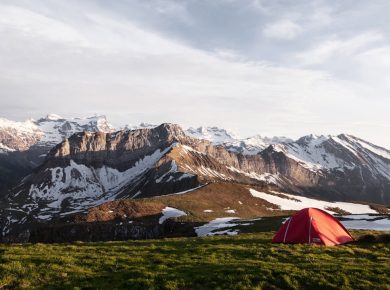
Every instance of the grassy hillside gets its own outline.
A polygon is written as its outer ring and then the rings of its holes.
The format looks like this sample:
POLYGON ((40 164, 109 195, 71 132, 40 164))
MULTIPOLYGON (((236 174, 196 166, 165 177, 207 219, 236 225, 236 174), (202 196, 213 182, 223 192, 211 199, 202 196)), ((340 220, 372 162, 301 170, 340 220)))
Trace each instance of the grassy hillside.
MULTIPOLYGON (((250 218, 280 216, 290 216, 294 211, 279 210, 277 206, 266 201, 252 196, 249 191, 249 187, 240 184, 228 183, 212 183, 196 190, 185 194, 174 194, 158 197, 139 199, 127 199, 112 201, 90 209, 87 214, 82 216, 76 215, 78 221, 82 220, 91 222, 96 221, 106 221, 110 220, 121 219, 124 215, 129 218, 136 218, 149 216, 154 216, 159 217, 163 208, 166 206, 173 207, 184 211, 188 214, 178 219, 181 221, 188 222, 207 222, 216 218, 229 216, 233 217, 250 218), (234 210, 234 212, 228 212, 228 210, 234 210)), ((250 186, 259 190, 264 190, 260 187, 250 186)))
MULTIPOLYGON (((0 245, 0 288, 55 289, 320 289, 389 289, 390 281, 390 241, 373 241, 334 247, 271 244, 272 231, 264 233, 200 238, 177 238, 173 239, 96 243, 14 245, 0 245)), ((368 232, 354 232, 355 236, 368 232)))
MULTIPOLYGON (((212 183, 185 194, 173 194, 157 197, 137 199, 124 199, 108 202, 93 208, 89 209, 86 215, 82 215, 76 214, 76 221, 86 221, 90 222, 140 218, 154 216, 157 220, 161 215, 162 209, 167 206, 179 209, 186 212, 187 215, 177 219, 184 222, 207 222, 220 217, 239 217, 245 219, 262 217, 289 216, 296 212, 292 210, 281 210, 278 206, 260 198, 254 197, 249 191, 250 188, 287 198, 287 196, 273 192, 268 189, 255 186, 248 186, 240 184, 222 182, 220 183, 212 183)), ((369 204, 379 212, 385 214, 390 210, 385 206, 369 204)), ((337 207, 332 209, 342 214, 346 214, 346 212, 337 207)), ((71 215, 68 218, 73 219, 71 215)))

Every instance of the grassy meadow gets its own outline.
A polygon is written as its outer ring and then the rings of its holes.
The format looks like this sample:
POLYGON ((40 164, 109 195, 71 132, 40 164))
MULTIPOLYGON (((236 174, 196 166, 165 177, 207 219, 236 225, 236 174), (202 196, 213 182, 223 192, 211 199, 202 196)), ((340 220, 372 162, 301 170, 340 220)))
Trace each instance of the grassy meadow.
MULTIPOLYGON (((287 245, 270 243, 273 232, 254 233, 235 236, 222 236, 199 238, 175 238, 167 239, 118 242, 55 244, 0 245, 0 289, 390 289, 390 240, 376 241, 373 236, 365 241, 347 245, 332 247, 325 247, 310 245, 287 245)), ((354 231, 355 237, 370 232, 354 231)))

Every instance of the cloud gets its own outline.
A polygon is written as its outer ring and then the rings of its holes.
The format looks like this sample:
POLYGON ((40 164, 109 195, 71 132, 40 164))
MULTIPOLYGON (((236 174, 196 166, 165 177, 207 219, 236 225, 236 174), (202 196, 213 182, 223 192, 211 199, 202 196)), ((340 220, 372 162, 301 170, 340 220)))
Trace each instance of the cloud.
POLYGON ((373 45, 384 40, 384 36, 381 32, 375 31, 369 31, 347 38, 343 38, 335 36, 330 39, 327 39, 316 44, 311 48, 308 49, 303 52, 299 53, 295 56, 303 65, 313 65, 325 63, 335 56, 339 57, 346 56, 350 56, 368 48, 373 45))
MULTIPOLYGON (((57 43, 45 33, 45 25, 35 25, 33 38, 25 34, 21 26, 14 26, 15 32, 11 37, 4 32, 1 37, 8 40, 6 45, 0 45, 0 53, 5 57, 1 59, 0 78, 3 108, 10 106, 11 102, 5 102, 5 92, 13 95, 28 106, 38 103, 44 104, 40 111, 56 111, 61 114, 74 111, 75 104, 82 114, 89 110, 108 111, 123 115, 124 113, 142 115, 154 122, 175 121, 187 123, 218 123, 227 126, 240 122, 242 127, 247 122, 258 122, 263 119, 271 125, 272 116, 295 116, 298 111, 305 111, 302 101, 305 97, 321 99, 323 94, 316 93, 317 86, 323 87, 325 93, 328 80, 326 75, 316 71, 279 67, 259 62, 242 60, 229 50, 213 52, 208 52, 193 48, 137 26, 128 19, 117 18, 94 10, 84 15, 82 20, 62 23, 63 30, 73 32, 74 39, 81 39, 89 45, 80 47, 79 42, 67 41, 57 43), (31 49, 27 52, 19 48, 27 45, 31 49)), ((332 91, 343 90, 332 84, 332 91)), ((10 26, 11 19, 3 28, 10 26)), ((27 11, 24 15, 29 15, 33 12, 27 11)))
POLYGON ((263 32, 264 35, 269 38, 272 38, 288 40, 292 40, 302 32, 302 27, 298 24, 294 22, 291 20, 285 19, 287 20, 280 20, 276 22, 270 23, 269 23, 264 27, 263 32))
POLYGON ((176 18, 185 23, 190 25, 193 24, 193 20, 190 14, 187 9, 186 4, 183 0, 183 2, 175 1, 168 2, 166 1, 159 0, 157 1, 151 2, 146 5, 150 5, 151 9, 154 9, 160 14, 171 16, 176 18))
POLYGON ((87 42, 78 31, 78 30, 59 21, 20 7, 7 5, 1 5, 1 9, 0 26, 4 35, 7 32, 20 34, 23 38, 44 38, 48 41, 63 43, 71 43, 74 45, 86 46, 87 42))
MULTIPOLYGON (((309 133, 334 133, 347 132, 377 140, 384 140, 383 127, 378 125, 390 122, 386 109, 390 104, 386 97, 389 48, 386 44, 386 36, 378 29, 360 30, 367 32, 323 31, 330 23, 344 27, 343 23, 333 23, 332 9, 322 9, 322 24, 317 26, 303 26, 302 13, 275 15, 269 1, 263 12, 267 21, 236 5, 242 1, 219 1, 212 5, 214 22, 202 21, 206 6, 180 6, 151 8, 153 17, 145 18, 149 10, 138 12, 136 2, 119 2, 124 5, 114 9, 104 1, 65 1, 25 2, 31 5, 0 4, 0 104, 3 116, 15 119, 36 118, 51 111, 66 116, 83 116, 96 113, 106 114, 118 125, 143 121, 151 123, 177 122, 186 126, 217 125, 248 135, 266 131, 294 137, 309 133), (223 37, 219 38, 221 30, 212 30, 219 22, 229 19, 233 14, 235 23, 242 25, 236 30, 224 29, 223 37), (259 39, 258 29, 268 25, 269 35, 259 39), (174 20, 173 14, 179 12, 192 21, 174 20), (299 41, 287 41, 280 45, 280 40, 293 40, 299 37, 299 41), (197 44, 207 42, 205 47, 197 44), (181 33, 172 33, 175 28, 181 33)), ((150 5, 163 2, 148 1, 150 5)))

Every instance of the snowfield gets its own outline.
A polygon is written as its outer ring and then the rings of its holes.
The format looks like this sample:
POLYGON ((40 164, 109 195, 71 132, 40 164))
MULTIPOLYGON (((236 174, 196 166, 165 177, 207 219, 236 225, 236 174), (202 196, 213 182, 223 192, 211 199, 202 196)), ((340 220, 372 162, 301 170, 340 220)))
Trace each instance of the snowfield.
POLYGON ((138 178, 155 164, 171 147, 169 147, 162 151, 157 150, 150 155, 145 156, 137 161, 133 166, 125 171, 121 172, 116 169, 105 166, 98 168, 88 167, 82 164, 79 164, 71 160, 70 165, 64 168, 59 167, 46 169, 50 172, 51 178, 51 182, 37 185, 32 185, 29 192, 31 199, 36 203, 44 201, 48 203, 46 208, 41 211, 47 214, 45 211, 60 212, 64 200, 67 200, 70 206, 74 209, 79 211, 92 206, 96 206, 110 200, 114 200, 118 192, 129 183, 138 178), (75 189, 69 193, 69 188, 75 189))
POLYGON ((332 214, 337 213, 328 209, 329 208, 339 208, 352 214, 364 214, 371 213, 375 214, 378 213, 367 205, 344 202, 330 202, 294 195, 283 193, 277 193, 283 195, 291 199, 284 198, 274 195, 250 189, 250 192, 252 196, 265 200, 271 203, 279 206, 281 210, 300 210, 304 208, 311 207, 319 208, 332 214))
POLYGON ((230 223, 231 221, 236 220, 239 218, 229 217, 224 217, 222 218, 217 218, 214 220, 204 225, 197 227, 194 228, 197 235, 198 236, 209 236, 226 234, 229 235, 237 235, 239 231, 230 230, 226 230, 227 229, 225 228, 230 228, 239 225, 234 223, 230 223), (215 230, 224 228, 225 230, 221 231, 215 231, 215 230))
POLYGON ((350 220, 341 220, 341 222, 346 228, 351 229, 373 230, 386 231, 390 231, 390 218, 388 217, 384 218, 380 216, 369 216, 369 218, 365 218, 361 219, 354 218, 350 220))
POLYGON ((355 220, 369 220, 378 218, 379 217, 375 215, 361 214, 357 214, 355 215, 344 215, 343 218, 355 220))
MULTIPOLYGON (((235 235, 239 234, 240 230, 236 228, 231 229, 238 226, 247 226, 255 224, 254 223, 261 222, 262 218, 248 219, 242 219, 235 217, 223 217, 221 218, 217 218, 201 226, 194 228, 197 235, 198 236, 231 235, 235 235)), ((390 216, 378 215, 346 215, 348 216, 337 217, 344 226, 348 229, 378 230, 379 231, 390 231, 390 216)), ((285 222, 288 218, 281 219, 281 224, 285 222)))

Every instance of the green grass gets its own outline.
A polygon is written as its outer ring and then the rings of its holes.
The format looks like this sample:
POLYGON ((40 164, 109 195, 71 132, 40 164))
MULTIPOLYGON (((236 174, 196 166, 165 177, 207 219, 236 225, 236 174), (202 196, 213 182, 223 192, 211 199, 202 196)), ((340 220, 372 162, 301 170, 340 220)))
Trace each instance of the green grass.
MULTIPOLYGON (((319 246, 271 244, 272 231, 263 233, 201 238, 183 238, 120 242, 56 244, 0 245, 0 289, 24 288, 29 289, 390 289, 390 243, 386 242, 361 243, 332 247, 323 247, 319 246)), ((355 236, 367 232, 354 232, 355 236)))

